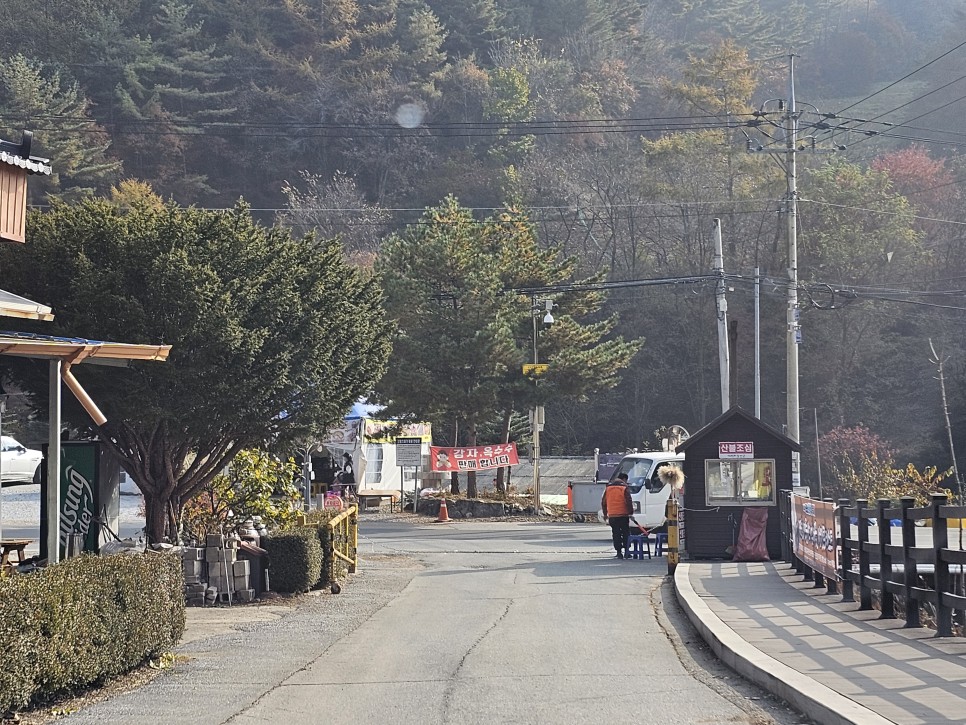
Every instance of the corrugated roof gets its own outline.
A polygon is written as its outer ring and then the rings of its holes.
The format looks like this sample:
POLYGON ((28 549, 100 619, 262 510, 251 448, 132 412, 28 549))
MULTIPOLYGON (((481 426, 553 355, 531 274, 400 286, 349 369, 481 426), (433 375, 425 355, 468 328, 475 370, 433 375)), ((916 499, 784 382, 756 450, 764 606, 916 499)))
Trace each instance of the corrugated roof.
POLYGON ((67 359, 71 362, 79 362, 87 358, 96 359, 163 361, 167 359, 171 345, 146 345, 52 336, 21 332, 0 331, 0 354, 28 357, 67 359))
POLYGON ((53 316, 51 308, 15 294, 0 289, 0 316, 14 317, 24 319, 33 319, 45 321, 53 320, 53 316))

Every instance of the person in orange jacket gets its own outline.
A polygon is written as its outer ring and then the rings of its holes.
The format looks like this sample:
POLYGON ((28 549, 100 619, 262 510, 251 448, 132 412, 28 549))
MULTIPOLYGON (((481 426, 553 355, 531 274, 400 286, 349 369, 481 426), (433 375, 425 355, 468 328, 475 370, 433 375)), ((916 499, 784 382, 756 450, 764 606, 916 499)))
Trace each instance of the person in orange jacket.
POLYGON ((633 511, 633 505, 629 488, 627 484, 628 478, 627 474, 619 473, 615 480, 607 484, 601 502, 601 508, 605 519, 612 529, 612 536, 617 558, 623 559, 627 555, 630 517, 633 511))

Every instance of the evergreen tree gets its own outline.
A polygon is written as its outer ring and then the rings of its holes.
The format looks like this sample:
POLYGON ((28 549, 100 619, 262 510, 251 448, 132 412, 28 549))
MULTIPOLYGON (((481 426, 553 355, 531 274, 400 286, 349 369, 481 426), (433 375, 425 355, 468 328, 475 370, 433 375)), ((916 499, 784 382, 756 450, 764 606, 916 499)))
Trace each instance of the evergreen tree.
MULTIPOLYGON (((30 214, 27 245, 9 245, 1 250, 8 288, 50 304, 59 312, 54 323, 44 323, 43 333, 173 346, 167 362, 134 364, 128 369, 79 366, 74 373, 108 417, 108 423, 94 431, 117 458, 145 495, 147 530, 152 542, 175 536, 182 505, 222 470, 242 448, 277 445, 328 429, 381 375, 389 348, 379 289, 372 278, 345 263, 339 243, 307 237, 297 240, 284 230, 259 226, 243 204, 228 213, 179 207, 129 184, 118 196, 119 204, 97 199, 73 206, 57 204, 51 212, 30 214)), ((30 360, 9 366, 40 409, 46 405, 47 374, 30 360)), ((95 428, 75 401, 64 398, 64 417, 80 430, 95 428)))
MULTIPOLYGON (((525 295, 509 294, 507 290, 548 285, 567 280, 573 274, 574 260, 558 261, 556 250, 540 250, 527 217, 511 209, 480 221, 450 196, 437 207, 426 211, 420 222, 386 241, 377 266, 383 277, 388 309, 396 328, 393 363, 376 389, 380 398, 388 404, 388 413, 432 420, 437 431, 453 430, 454 423, 463 434, 450 442, 477 446, 480 427, 503 420, 508 427, 512 411, 522 411, 550 398, 579 399, 590 391, 612 386, 641 343, 610 336, 615 320, 577 322, 599 310, 601 296, 589 292, 560 294, 558 322, 540 339, 541 359, 550 365, 550 372, 536 386, 521 375, 522 365, 532 361, 533 300, 525 295)), ((476 496, 476 477, 470 474, 467 494, 476 496)))
POLYGON ((232 104, 234 82, 230 80, 230 63, 203 34, 203 23, 189 20, 190 6, 178 0, 166 0, 146 23, 145 34, 130 40, 117 49, 104 49, 124 78, 115 88, 119 141, 125 154, 137 158, 137 166, 128 171, 151 182, 159 192, 187 202, 202 194, 215 193, 201 169, 208 165, 218 165, 220 152, 224 147, 223 135, 213 136, 205 125, 217 121, 231 121, 236 111, 232 104), (188 159, 207 159, 207 164, 188 164, 188 159))
POLYGON ((38 176, 29 186, 30 197, 36 203, 46 195, 75 200, 108 188, 120 172, 122 165, 108 154, 110 142, 106 132, 95 123, 91 115, 89 102, 82 93, 77 82, 65 78, 60 71, 51 69, 38 61, 31 61, 20 54, 0 61, 0 137, 10 140, 19 139, 21 130, 31 130, 40 125, 31 154, 51 158, 52 176, 38 176))

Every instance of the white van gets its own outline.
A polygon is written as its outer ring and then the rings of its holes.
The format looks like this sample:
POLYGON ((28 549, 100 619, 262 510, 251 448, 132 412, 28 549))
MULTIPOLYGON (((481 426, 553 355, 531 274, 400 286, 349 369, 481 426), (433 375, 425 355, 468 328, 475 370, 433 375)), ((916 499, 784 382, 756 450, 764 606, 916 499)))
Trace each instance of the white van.
MULTIPOLYGON (((628 484, 634 509, 633 520, 642 527, 649 529, 663 523, 665 519, 665 506, 671 492, 670 486, 665 485, 658 476, 658 471, 662 466, 671 465, 681 468, 685 455, 671 452, 652 451, 628 454, 623 457, 610 479, 615 481, 618 474, 625 473, 628 477, 628 484)), ((598 520, 603 522, 603 511, 598 510, 598 520)))

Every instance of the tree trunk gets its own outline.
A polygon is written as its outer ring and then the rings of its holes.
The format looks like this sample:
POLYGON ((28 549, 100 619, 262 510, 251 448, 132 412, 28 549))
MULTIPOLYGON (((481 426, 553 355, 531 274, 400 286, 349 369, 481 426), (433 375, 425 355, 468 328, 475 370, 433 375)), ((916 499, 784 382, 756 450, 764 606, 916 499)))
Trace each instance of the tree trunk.
POLYGON ((146 522, 146 535, 149 543, 158 543, 166 540, 168 531, 170 506, 168 501, 162 496, 143 488, 146 522))
MULTIPOLYGON (((495 481, 495 487, 497 492, 505 496, 507 492, 505 476, 505 472, 508 473, 509 467, 501 467, 497 469, 495 481)), ((512 410, 507 410, 504 415, 503 422, 503 434, 502 438, 504 443, 509 443, 512 414, 512 410)))
MULTIPOLYGON (((460 494, 459 480, 457 471, 452 471, 450 479, 450 493, 455 496, 460 494)), ((457 419, 454 423, 454 432, 452 445, 455 447, 459 445, 459 420, 457 419)))
MULTIPOLYGON (((477 471, 470 469, 467 473, 467 497, 473 499, 478 498, 477 483, 477 471)), ((477 430, 475 420, 472 420, 469 425, 468 438, 468 446, 473 447, 477 446, 477 430)))

